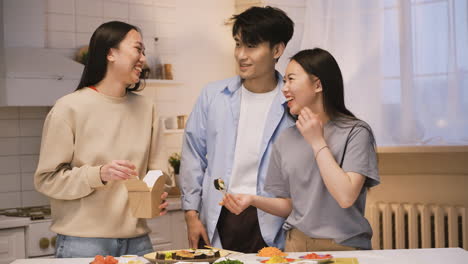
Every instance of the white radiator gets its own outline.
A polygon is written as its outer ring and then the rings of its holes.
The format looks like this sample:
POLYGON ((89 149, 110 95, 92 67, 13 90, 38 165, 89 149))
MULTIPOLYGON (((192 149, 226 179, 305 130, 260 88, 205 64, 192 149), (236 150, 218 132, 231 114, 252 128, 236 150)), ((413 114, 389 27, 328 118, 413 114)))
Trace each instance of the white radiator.
POLYGON ((468 212, 467 207, 424 204, 394 203, 390 203, 378 202, 369 206, 368 219, 372 227, 373 231, 372 245, 373 249, 437 248, 452 247, 461 247, 468 251, 468 212))

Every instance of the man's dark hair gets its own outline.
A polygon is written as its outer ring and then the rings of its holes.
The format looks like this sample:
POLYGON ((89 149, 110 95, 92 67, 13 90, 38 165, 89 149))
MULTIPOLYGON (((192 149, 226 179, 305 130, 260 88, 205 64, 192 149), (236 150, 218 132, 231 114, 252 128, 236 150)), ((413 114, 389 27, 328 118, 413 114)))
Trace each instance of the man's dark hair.
POLYGON ((231 19, 234 22, 232 31, 233 37, 239 34, 243 43, 256 45, 262 42, 269 42, 270 47, 282 42, 286 46, 293 34, 294 30, 294 22, 289 18, 285 12, 277 8, 268 6, 264 7, 252 7, 237 15, 233 15, 231 19))

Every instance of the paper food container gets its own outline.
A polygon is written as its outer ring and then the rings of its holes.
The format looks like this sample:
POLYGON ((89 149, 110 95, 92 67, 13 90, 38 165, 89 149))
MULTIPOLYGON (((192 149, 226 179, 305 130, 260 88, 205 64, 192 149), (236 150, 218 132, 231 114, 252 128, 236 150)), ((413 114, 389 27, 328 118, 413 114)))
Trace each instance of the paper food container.
POLYGON ((152 170, 147 173, 143 180, 136 178, 130 179, 125 181, 125 185, 128 191, 129 204, 133 215, 138 218, 153 218, 159 215, 160 211, 159 207, 161 203, 161 196, 164 191, 164 187, 166 180, 167 175, 159 170, 152 170))

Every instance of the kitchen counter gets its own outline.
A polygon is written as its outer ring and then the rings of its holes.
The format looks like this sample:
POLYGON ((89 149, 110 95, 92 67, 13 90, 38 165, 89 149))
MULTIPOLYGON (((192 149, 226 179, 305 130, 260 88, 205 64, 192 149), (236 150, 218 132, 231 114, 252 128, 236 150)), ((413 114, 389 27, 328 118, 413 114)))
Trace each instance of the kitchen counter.
MULTIPOLYGON (((327 252, 316 252, 319 253, 331 253, 334 257, 343 258, 356 258, 360 264, 373 264, 377 263, 382 264, 391 264, 396 263, 401 264, 406 263, 408 264, 437 263, 464 264, 468 263, 468 252, 460 248, 438 248, 436 249, 412 249, 390 250, 347 251, 327 252)), ((81 264, 86 264, 93 260, 91 258, 83 258, 79 259, 23 259, 14 261, 12 264, 81 264)), ((247 264, 259 264, 258 257, 254 254, 244 254, 240 255, 231 255, 230 258, 240 260, 247 264)), ((306 253, 290 253, 288 257, 297 258, 306 253)))
POLYGON ((29 217, 12 217, 8 216, 0 215, 0 229, 6 229, 10 228, 21 227, 29 225, 31 221, 29 217))
MULTIPOLYGON (((30 225, 31 221, 29 217, 15 217, 0 215, 0 229, 4 229, 11 228, 20 227, 30 225)), ((167 198, 167 200, 169 204, 167 209, 168 211, 172 211, 181 210, 181 202, 180 197, 170 197, 172 198, 167 198)))

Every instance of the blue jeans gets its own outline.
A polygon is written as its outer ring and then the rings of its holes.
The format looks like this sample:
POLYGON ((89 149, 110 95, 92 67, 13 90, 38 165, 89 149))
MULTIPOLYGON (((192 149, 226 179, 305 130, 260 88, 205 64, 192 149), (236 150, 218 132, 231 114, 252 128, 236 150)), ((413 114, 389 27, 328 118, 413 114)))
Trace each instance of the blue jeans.
POLYGON ((123 239, 117 238, 95 238, 77 237, 58 234, 56 242, 56 249, 55 258, 80 258, 93 257, 97 255, 104 255, 102 256, 110 255, 116 257, 123 255, 136 255, 141 256, 148 253, 154 252, 149 236, 145 235, 139 237, 123 239))

